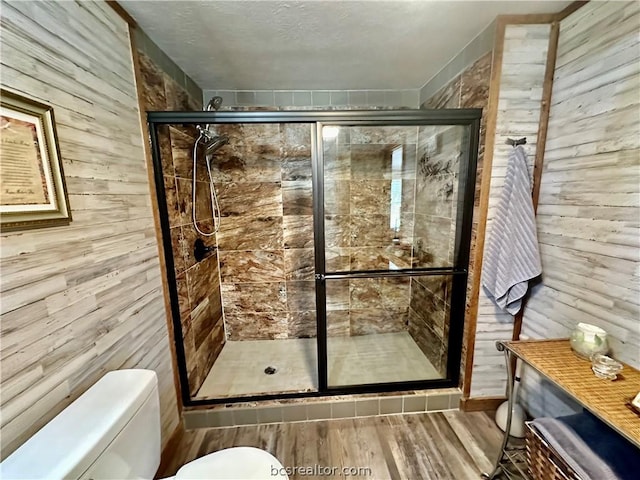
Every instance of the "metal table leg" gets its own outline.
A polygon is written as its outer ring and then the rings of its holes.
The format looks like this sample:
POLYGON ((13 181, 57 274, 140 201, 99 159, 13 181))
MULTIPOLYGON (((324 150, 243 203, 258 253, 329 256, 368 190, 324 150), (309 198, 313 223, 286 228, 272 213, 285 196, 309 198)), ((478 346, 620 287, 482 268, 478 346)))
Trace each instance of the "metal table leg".
POLYGON ((505 461, 509 461, 506 455, 506 450, 508 445, 510 428, 511 428, 512 417, 514 398, 513 378, 511 364, 510 352, 501 341, 496 341, 496 350, 504 352, 507 371, 507 388, 508 410, 506 426, 498 457, 494 465, 494 470, 490 473, 482 473, 481 478, 489 480, 493 480, 502 472, 505 461))

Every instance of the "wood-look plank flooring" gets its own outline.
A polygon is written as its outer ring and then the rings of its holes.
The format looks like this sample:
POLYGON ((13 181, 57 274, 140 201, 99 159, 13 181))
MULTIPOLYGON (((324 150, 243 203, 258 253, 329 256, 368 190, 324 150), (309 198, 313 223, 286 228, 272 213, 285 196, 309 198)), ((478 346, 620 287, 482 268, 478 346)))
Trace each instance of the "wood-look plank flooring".
MULTIPOLYGON (((167 467, 158 473, 159 478, 174 475, 178 468, 189 461, 215 451, 236 446, 252 446, 269 451, 287 468, 307 466, 365 468, 365 475, 348 477, 356 479, 428 480, 433 479, 469 480, 478 479, 481 473, 490 469, 500 446, 501 432, 488 414, 481 412, 446 411, 434 413, 370 417, 362 418, 194 430, 185 432, 174 457, 167 467)), ((306 478, 346 478, 338 475, 317 477, 305 475, 290 475, 291 480, 306 478)))

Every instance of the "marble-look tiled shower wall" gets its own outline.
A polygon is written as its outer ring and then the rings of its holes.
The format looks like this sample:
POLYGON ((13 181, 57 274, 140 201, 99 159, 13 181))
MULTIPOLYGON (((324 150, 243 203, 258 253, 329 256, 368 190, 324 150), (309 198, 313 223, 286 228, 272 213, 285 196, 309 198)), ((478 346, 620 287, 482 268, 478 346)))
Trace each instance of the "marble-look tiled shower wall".
MULTIPOLYGON (((419 128, 418 147, 418 163, 415 198, 414 237, 414 267, 452 267, 454 259, 454 243, 456 232, 456 223, 459 170, 464 130, 461 126, 429 126, 419 128)), ((446 360, 448 341, 451 284, 450 277, 442 276, 425 276, 411 278, 409 332, 423 352, 435 367, 444 375, 446 371, 446 360)))
MULTIPOLYGON (((161 126, 159 138, 175 271, 190 393, 196 393, 211 368, 225 341, 220 293, 218 260, 215 251, 198 263, 194 257, 193 246, 196 239, 201 238, 207 246, 216 246, 215 237, 205 237, 197 234, 192 221, 192 152, 196 137, 195 126, 161 126)), ((139 63, 145 107, 146 111, 179 110, 201 110, 200 98, 191 96, 145 54, 138 50, 139 63)), ((197 168, 197 198, 195 207, 200 231, 211 232, 213 227, 206 170, 202 161, 197 168)))
MULTIPOLYGON (((216 125, 215 133, 229 135, 230 143, 217 152, 213 172, 219 194, 222 219, 218 240, 224 312, 228 340, 295 338, 316 336, 311 157, 311 125, 297 124, 236 125, 216 125)), ((416 158, 417 128, 345 128, 335 141, 325 140, 325 193, 326 265, 328 271, 337 271, 406 268, 411 265, 416 158), (402 214, 396 229, 390 227, 390 192, 392 179, 402 182, 402 214), (403 149, 402 171, 392 172, 391 154, 401 144, 403 149)), ((409 310, 409 281, 405 279, 327 280, 327 317, 329 335, 362 335, 406 330, 409 310)))
POLYGON ((316 333, 311 162, 311 124, 234 124, 215 126, 215 132, 229 136, 229 143, 216 153, 213 173, 218 193, 222 219, 218 239, 222 295, 228 340, 275 339, 314 337, 316 333))

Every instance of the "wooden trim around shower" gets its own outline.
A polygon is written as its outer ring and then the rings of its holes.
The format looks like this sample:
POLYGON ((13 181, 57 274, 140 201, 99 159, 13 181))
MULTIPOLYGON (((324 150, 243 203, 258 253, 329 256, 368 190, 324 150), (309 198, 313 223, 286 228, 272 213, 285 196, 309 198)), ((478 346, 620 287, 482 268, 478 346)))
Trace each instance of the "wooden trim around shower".
POLYGON ((174 342, 174 331, 168 280, 163 239, 160 221, 160 212, 158 204, 151 148, 149 141, 150 135, 146 119, 146 113, 143 90, 143 80, 137 48, 133 31, 136 27, 129 24, 128 32, 134 72, 136 92, 145 159, 148 178, 151 202, 151 209, 153 213, 154 225, 161 275, 161 279, 165 311, 165 317, 168 334, 168 339, 177 404, 177 412, 180 427, 182 424, 180 417, 183 407, 179 375, 177 354, 174 342))
POLYGON ((128 25, 130 30, 134 28, 138 27, 137 23, 129 14, 119 3, 118 1, 112 0, 105 0, 108 6, 112 8, 128 25))
POLYGON ((481 397, 477 398, 461 398, 459 409, 466 412, 483 411, 493 411, 497 410, 500 405, 505 402, 505 397, 481 397))
POLYGON ((483 257, 491 178, 498 106, 504 42, 506 23, 503 17, 498 17, 494 44, 488 103, 485 142, 478 213, 479 215, 473 264, 474 272, 466 321, 466 334, 463 340, 466 345, 464 363, 461 408, 466 406, 469 398, 473 366, 479 297, 483 257))

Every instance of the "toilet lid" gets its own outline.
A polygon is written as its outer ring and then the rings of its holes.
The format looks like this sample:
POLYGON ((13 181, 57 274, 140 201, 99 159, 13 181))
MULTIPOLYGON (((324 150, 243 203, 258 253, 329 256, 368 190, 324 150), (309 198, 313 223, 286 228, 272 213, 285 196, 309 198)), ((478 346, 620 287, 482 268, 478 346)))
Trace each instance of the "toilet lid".
POLYGON ((209 454, 186 464, 176 473, 175 480, 199 479, 222 480, 268 480, 289 479, 283 466, 275 457, 266 451, 251 447, 234 447, 209 454))

